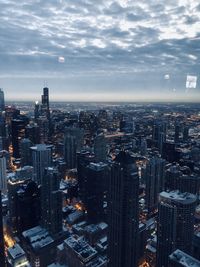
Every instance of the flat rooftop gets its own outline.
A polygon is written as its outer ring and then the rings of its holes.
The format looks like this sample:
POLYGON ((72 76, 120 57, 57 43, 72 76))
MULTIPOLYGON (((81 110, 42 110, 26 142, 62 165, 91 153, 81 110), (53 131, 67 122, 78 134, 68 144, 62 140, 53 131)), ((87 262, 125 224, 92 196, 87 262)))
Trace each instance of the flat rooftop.
POLYGON ((25 239, 28 240, 29 243, 33 249, 38 250, 54 242, 54 239, 50 236, 48 231, 40 226, 37 226, 35 227, 23 232, 22 234, 25 239))
POLYGON ((195 202, 196 202, 197 198, 194 194, 188 193, 189 192, 182 193, 178 190, 174 191, 166 192, 165 191, 161 192, 160 195, 160 199, 167 202, 177 202, 183 204, 191 204, 195 202))
POLYGON ((84 239, 83 237, 78 237, 80 238, 76 239, 72 236, 70 237, 64 241, 65 245, 66 246, 74 251, 78 258, 84 263, 85 263, 89 262, 92 258, 96 257, 97 253, 97 251, 90 246, 84 239))
POLYGON ((25 252, 24 251, 19 244, 16 243, 13 247, 8 248, 8 253, 12 258, 14 260, 25 256, 25 252))
POLYGON ((200 261, 199 261, 191 256, 187 254, 182 251, 177 249, 177 250, 172 253, 169 257, 169 258, 173 263, 173 261, 176 262, 185 267, 199 267, 200 265, 200 261))

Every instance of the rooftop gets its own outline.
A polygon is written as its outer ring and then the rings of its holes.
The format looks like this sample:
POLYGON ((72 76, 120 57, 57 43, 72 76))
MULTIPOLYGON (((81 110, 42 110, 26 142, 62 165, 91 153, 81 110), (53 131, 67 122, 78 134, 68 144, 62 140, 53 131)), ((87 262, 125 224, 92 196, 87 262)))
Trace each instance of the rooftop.
POLYGON ((36 145, 31 147, 32 150, 42 151, 48 149, 52 149, 53 145, 40 144, 36 144, 36 145))
POLYGON ((176 249, 178 250, 175 251, 169 256, 170 260, 178 263, 185 267, 199 267, 200 265, 200 261, 199 261, 191 256, 185 253, 180 250, 176 249))
POLYGON ((76 253, 78 258, 83 262, 85 263, 88 262, 97 255, 97 251, 90 246, 84 239, 83 237, 78 237, 80 238, 76 239, 72 236, 70 237, 63 242, 76 253))
POLYGON ((191 204, 195 202, 196 202, 197 198, 194 194, 188 193, 189 192, 181 193, 180 191, 176 190, 176 191, 167 192, 165 191, 161 192, 160 195, 161 200, 164 201, 177 202, 183 204, 191 204))
POLYGON ((25 256, 25 252, 24 251, 20 246, 20 245, 16 243, 13 247, 8 248, 8 252, 9 254, 12 258, 14 260, 25 256))
POLYGON ((33 249, 38 250, 54 242, 54 239, 50 236, 48 231, 40 226, 37 226, 35 227, 23 232, 22 234, 24 238, 26 238, 32 247, 33 249))

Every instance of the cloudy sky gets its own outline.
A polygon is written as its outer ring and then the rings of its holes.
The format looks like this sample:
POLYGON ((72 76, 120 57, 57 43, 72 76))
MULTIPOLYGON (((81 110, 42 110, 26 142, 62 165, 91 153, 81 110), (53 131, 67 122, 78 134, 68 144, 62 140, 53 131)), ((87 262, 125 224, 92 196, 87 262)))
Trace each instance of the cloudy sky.
POLYGON ((72 100, 134 100, 137 96, 147 98, 168 94, 169 90, 172 94, 185 93, 186 75, 195 75, 199 77, 200 65, 199 61, 200 53, 200 7, 199 0, 52 0, 2 0, 0 4, 0 86, 4 89, 7 99, 29 99, 34 100, 38 98, 45 81, 47 81, 53 99, 72 100))

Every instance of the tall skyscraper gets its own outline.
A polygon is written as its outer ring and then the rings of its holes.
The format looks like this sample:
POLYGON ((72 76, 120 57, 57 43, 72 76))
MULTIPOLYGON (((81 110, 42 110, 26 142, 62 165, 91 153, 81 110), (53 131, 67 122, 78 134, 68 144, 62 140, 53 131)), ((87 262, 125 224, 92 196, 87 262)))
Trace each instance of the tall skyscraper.
POLYGON ((146 185, 145 196, 146 206, 148 210, 148 212, 151 212, 157 207, 159 194, 164 188, 164 183, 165 167, 166 161, 161 158, 157 157, 152 157, 147 163, 146 168, 143 174, 144 174, 144 180, 146 185))
POLYGON ((26 177, 22 177, 19 173, 19 177, 17 177, 17 175, 13 173, 9 175, 8 176, 8 201, 9 215, 9 219, 10 223, 13 233, 16 233, 17 231, 17 218, 18 214, 17 213, 17 209, 16 202, 17 196, 16 192, 20 189, 20 187, 28 183, 31 179, 26 177))
POLYGON ((2 202, 1 189, 0 191, 0 266, 4 267, 5 265, 5 259, 4 246, 4 242, 3 227, 3 222, 2 207, 2 202))
POLYGON ((5 104, 4 97, 4 93, 2 89, 0 87, 0 111, 4 111, 5 109, 5 104))
POLYGON ((166 140, 166 136, 167 128, 166 122, 161 120, 157 120, 154 122, 153 129, 152 138, 156 147, 158 148, 161 155, 162 155, 163 151, 163 144, 166 140))
POLYGON ((39 224, 41 211, 40 208, 40 190, 37 184, 33 181, 29 181, 28 183, 24 184, 23 184, 18 188, 16 188, 15 195, 16 218, 16 229, 17 233, 21 234, 24 231, 34 227, 38 225, 39 224))
POLYGON ((109 177, 110 172, 107 164, 100 162, 102 163, 91 163, 86 167, 85 172, 85 184, 84 182, 85 189, 84 204, 86 208, 88 221, 91 223, 97 223, 105 220, 104 207, 104 202, 106 199, 108 189, 109 177))
POLYGON ((28 118, 24 116, 20 116, 19 118, 15 119, 12 120, 11 125, 12 137, 13 155, 14 158, 20 158, 20 151, 19 144, 21 139, 25 138, 25 128, 28 123, 28 118))
POLYGON ((50 116, 49 103, 49 88, 45 87, 43 88, 42 103, 41 109, 42 115, 46 115, 46 116, 49 120, 50 116))
POLYGON ((34 180, 39 184, 37 185, 41 184, 44 172, 44 170, 46 167, 50 167, 52 164, 52 151, 53 147, 52 145, 38 144, 32 147, 31 146, 32 156, 32 164, 34 168, 34 180))
POLYGON ((20 141, 20 146, 21 162, 21 166, 31 165, 31 149, 30 149, 32 145, 32 143, 29 139, 25 138, 20 141))
POLYGON ((76 168, 77 164, 77 157, 76 153, 80 151, 83 145, 83 136, 84 134, 83 129, 72 127, 70 127, 65 129, 64 146, 64 156, 67 168, 70 169, 76 168))
POLYGON ((5 192, 7 188, 6 172, 6 157, 2 154, 0 152, 0 190, 5 192))
POLYGON ((41 212, 42 226, 49 230, 51 234, 56 234, 62 231, 62 193, 59 189, 60 180, 58 174, 58 173, 54 168, 50 167, 46 168, 45 169, 45 170, 42 181, 41 188, 41 212))
POLYGON ((104 135, 102 134, 98 135, 94 138, 94 147, 95 161, 98 162, 105 162, 106 160, 107 153, 106 140, 104 135))
POLYGON ((122 151, 118 155, 115 160, 115 161, 111 167, 111 174, 109 194, 108 205, 108 263, 108 267, 130 267, 137 266, 138 258, 138 250, 139 216, 138 212, 139 182, 138 170, 134 162, 134 159, 127 152, 122 151))
POLYGON ((188 193, 181 193, 178 191, 173 191, 169 192, 164 192, 160 193, 160 198, 158 212, 158 217, 157 240, 157 267, 169 267, 169 255, 176 249, 182 250, 187 253, 190 253, 192 248, 192 243, 194 232, 194 215, 196 204, 197 198, 195 195, 188 193))
POLYGON ((180 134, 181 127, 179 122, 176 122, 175 125, 174 142, 177 143, 179 142, 180 134))

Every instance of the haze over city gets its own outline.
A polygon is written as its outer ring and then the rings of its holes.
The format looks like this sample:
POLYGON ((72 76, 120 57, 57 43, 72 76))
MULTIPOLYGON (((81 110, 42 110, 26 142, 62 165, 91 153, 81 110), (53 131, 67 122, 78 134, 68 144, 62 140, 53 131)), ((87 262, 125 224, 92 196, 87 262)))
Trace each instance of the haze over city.
POLYGON ((198 79, 199 73, 200 5, 198 0, 188 1, 158 1, 102 0, 92 1, 88 0, 68 1, 60 0, 24 1, 6 0, 0 3, 0 49, 0 85, 4 90, 7 100, 36 100, 41 89, 46 82, 51 91, 51 96, 54 101, 137 101, 169 100, 199 101, 199 90, 198 79), (197 76, 197 84, 192 88, 186 89, 186 81, 187 75, 197 76))

